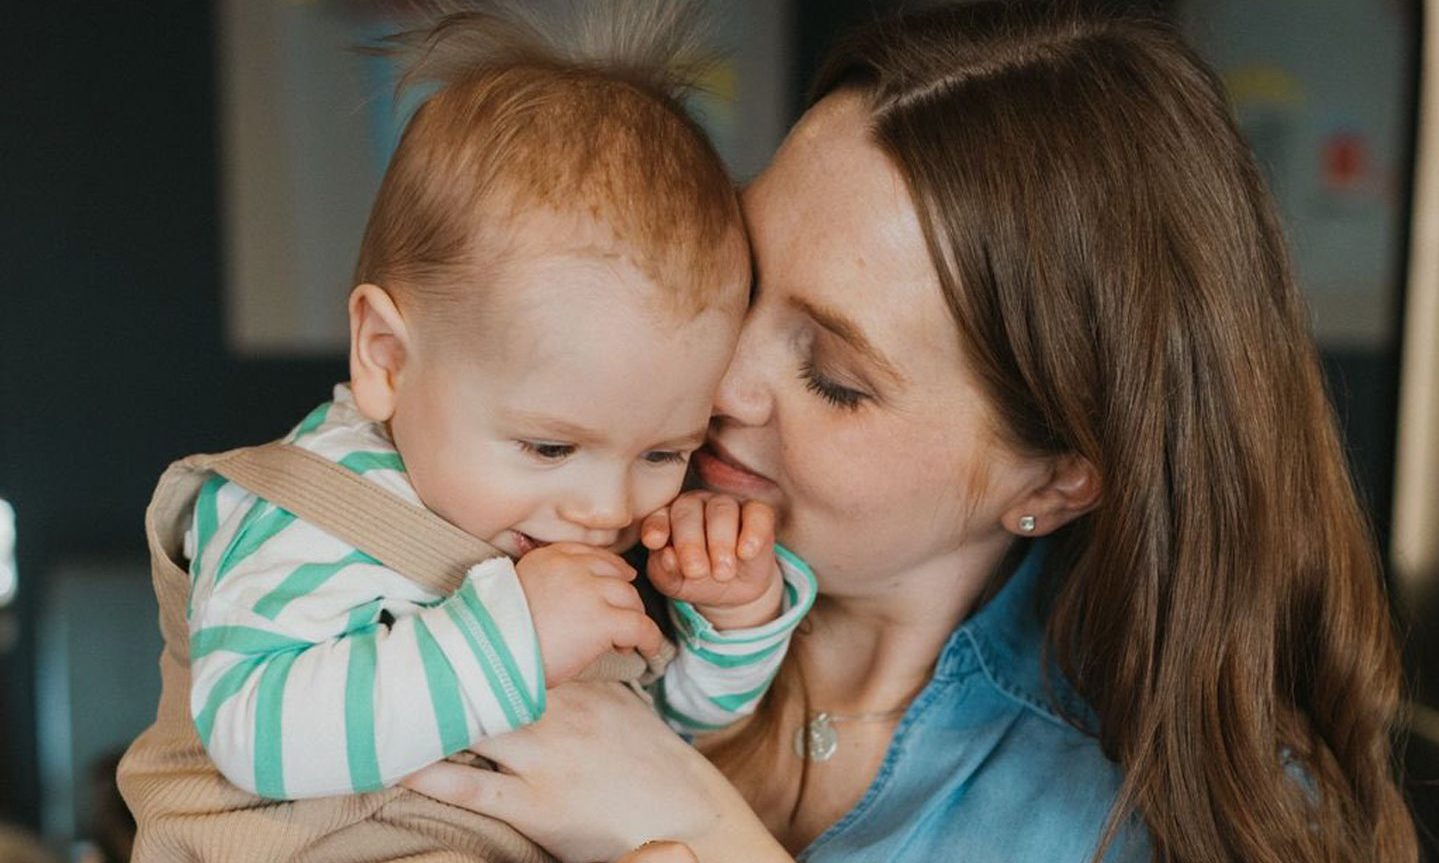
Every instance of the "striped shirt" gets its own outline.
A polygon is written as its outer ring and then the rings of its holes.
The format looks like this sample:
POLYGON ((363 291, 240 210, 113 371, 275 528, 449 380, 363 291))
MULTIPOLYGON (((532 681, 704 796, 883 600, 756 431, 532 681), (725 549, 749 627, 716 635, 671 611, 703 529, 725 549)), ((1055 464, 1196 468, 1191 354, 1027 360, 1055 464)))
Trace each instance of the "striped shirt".
MULTIPOLYGON (((215 475, 201 488, 186 543, 193 578, 188 612, 191 638, 191 709, 199 735, 218 768, 235 785, 270 799, 291 799, 374 791, 489 736, 534 722, 545 710, 545 689, 538 641, 512 561, 501 556, 475 565, 453 595, 433 593, 323 530, 215 475)), ((779 619, 756 629, 718 632, 688 603, 670 603, 678 637, 678 656, 653 688, 657 707, 675 729, 690 733, 722 727, 751 711, 773 678, 795 627, 815 598, 814 577, 801 561, 780 548, 786 600, 779 619)), ((333 400, 313 410, 285 439, 337 463, 414 505, 422 505, 385 430, 358 413, 348 388, 340 385, 333 400)))

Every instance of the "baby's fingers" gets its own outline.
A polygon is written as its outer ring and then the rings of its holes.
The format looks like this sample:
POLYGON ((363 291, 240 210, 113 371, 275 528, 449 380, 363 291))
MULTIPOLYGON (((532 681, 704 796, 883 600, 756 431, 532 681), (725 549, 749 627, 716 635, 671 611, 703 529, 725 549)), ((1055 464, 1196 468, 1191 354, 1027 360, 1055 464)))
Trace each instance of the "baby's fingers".
POLYGON ((775 542, 775 512, 773 508, 761 502, 751 500, 744 503, 741 514, 738 548, 738 555, 741 560, 750 560, 775 542))
POLYGON ((705 509, 705 530, 710 562, 714 578, 721 582, 729 581, 737 573, 736 547, 740 518, 740 506, 734 499, 724 496, 714 496, 707 501, 705 509))
POLYGON ((669 541, 671 533, 669 507, 664 507, 648 515, 643 521, 640 528, 641 543, 649 550, 656 551, 664 547, 669 541))
POLYGON ((647 574, 650 584, 663 595, 677 598, 681 593, 686 579, 679 569, 676 554, 673 548, 666 547, 648 554, 647 565, 647 574))
POLYGON ((644 604, 638 592, 631 584, 615 579, 603 579, 598 586, 601 596, 605 603, 615 608, 644 612, 644 604))
POLYGON ((681 571, 686 578, 704 578, 710 572, 705 530, 705 507, 706 497, 695 494, 686 494, 677 499, 670 507, 671 539, 681 571))
POLYGON ((647 658, 652 658, 659 653, 663 637, 656 623, 641 611, 616 611, 612 618, 614 622, 612 629, 612 646, 617 650, 634 649, 647 658))

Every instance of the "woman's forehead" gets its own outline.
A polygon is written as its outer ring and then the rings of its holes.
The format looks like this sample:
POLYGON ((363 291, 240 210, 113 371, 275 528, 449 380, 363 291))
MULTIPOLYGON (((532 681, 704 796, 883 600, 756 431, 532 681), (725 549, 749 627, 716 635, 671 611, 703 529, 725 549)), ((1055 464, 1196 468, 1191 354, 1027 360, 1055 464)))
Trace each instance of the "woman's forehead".
POLYGON ((867 329, 872 339, 885 341, 954 340, 937 275, 930 260, 921 225, 901 173, 870 137, 868 118, 861 99, 848 93, 827 97, 805 115, 769 167, 745 192, 744 201, 760 287, 802 297, 843 312, 867 329))

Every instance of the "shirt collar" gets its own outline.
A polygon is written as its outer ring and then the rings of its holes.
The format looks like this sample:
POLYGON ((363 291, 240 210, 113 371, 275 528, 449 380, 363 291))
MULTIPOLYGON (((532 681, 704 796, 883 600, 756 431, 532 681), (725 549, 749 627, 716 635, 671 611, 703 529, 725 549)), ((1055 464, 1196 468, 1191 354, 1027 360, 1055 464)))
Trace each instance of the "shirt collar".
POLYGON ((940 656, 935 676, 957 676, 965 667, 974 668, 969 656, 976 656, 985 677, 1004 694, 1049 717, 1066 724, 1077 719, 1085 728, 1094 728, 1094 716, 1053 662, 1045 659, 1044 598, 1046 540, 1032 540, 1019 565, 997 594, 962 623, 950 638, 940 656))

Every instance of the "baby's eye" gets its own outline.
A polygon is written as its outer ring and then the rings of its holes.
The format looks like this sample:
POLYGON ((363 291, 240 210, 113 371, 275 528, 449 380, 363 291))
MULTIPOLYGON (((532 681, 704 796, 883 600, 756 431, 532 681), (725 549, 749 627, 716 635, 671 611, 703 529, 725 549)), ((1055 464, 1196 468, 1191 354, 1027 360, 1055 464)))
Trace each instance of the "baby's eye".
POLYGON ((521 450, 543 461, 559 461, 573 454, 576 449, 575 445, 558 443, 520 440, 517 442, 521 450))
POLYGON ((687 452, 675 451, 651 451, 644 454, 643 458, 646 462, 657 465, 664 464, 681 464, 686 462, 689 454, 687 452))

